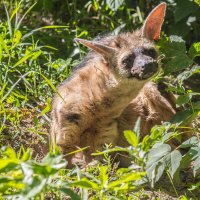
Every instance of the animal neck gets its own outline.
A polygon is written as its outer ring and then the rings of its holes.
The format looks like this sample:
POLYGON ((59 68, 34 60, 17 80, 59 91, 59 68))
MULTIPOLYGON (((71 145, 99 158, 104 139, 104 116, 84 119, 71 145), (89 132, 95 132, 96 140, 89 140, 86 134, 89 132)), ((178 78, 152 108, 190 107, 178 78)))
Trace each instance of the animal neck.
POLYGON ((141 81, 134 78, 133 79, 129 79, 121 77, 120 77, 114 73, 113 69, 109 68, 106 64, 102 64, 97 66, 94 63, 94 65, 90 67, 90 73, 93 73, 89 80, 91 87, 93 97, 92 98, 93 102, 99 107, 101 107, 97 110, 102 110, 102 115, 113 115, 113 117, 118 117, 131 101, 131 100, 137 96, 140 90, 141 90, 145 83, 145 81, 141 81))

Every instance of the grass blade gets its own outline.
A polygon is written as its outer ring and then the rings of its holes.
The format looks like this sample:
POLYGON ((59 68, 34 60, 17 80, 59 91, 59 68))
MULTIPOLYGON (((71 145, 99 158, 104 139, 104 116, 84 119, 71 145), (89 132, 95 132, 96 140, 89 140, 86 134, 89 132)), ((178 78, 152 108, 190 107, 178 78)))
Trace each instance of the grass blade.
POLYGON ((8 23, 10 38, 12 35, 12 29, 11 22, 8 12, 7 8, 4 2, 5 12, 6 10, 7 22, 8 23))
POLYGON ((1 101, 3 102, 5 100, 15 87, 21 80, 22 79, 28 75, 28 74, 33 73, 34 73, 34 71, 30 71, 26 73, 17 80, 9 90, 3 97, 1 101))
POLYGON ((25 13, 21 18, 16 26, 16 30, 18 30, 22 22, 25 17, 32 9, 37 3, 36 1, 25 13))
POLYGON ((23 36, 22 39, 24 39, 28 37, 36 32, 41 30, 44 29, 52 29, 63 28, 67 28, 70 26, 59 26, 53 25, 55 26, 46 26, 35 29, 28 33, 23 36))
POLYGON ((62 100, 65 101, 64 99, 57 90, 56 88, 51 81, 52 80, 50 80, 42 74, 40 72, 40 74, 49 85, 55 93, 59 95, 62 100))

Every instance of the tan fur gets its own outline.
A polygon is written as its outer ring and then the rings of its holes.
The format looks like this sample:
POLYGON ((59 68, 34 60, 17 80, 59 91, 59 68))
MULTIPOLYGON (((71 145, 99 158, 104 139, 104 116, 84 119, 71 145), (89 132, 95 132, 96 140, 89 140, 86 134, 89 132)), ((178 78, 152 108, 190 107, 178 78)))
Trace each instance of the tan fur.
POLYGON ((93 62, 77 72, 74 78, 65 84, 61 85, 58 89, 58 93, 63 97, 56 95, 53 101, 52 108, 52 116, 53 120, 52 125, 52 133, 56 139, 56 143, 61 147, 64 154, 76 150, 76 147, 81 147, 90 146, 87 153, 86 162, 90 162, 91 158, 89 155, 97 150, 102 150, 102 146, 106 143, 116 145, 119 137, 118 126, 118 119, 123 111, 131 100, 136 97, 140 89, 142 88, 146 81, 140 81, 133 79, 123 81, 118 77, 112 73, 112 69, 110 69, 102 58, 97 57, 93 62), (80 116, 80 120, 77 120, 77 123, 70 123, 66 118, 70 115, 77 114, 80 116), (97 62, 99 66, 95 66, 97 62))
POLYGON ((175 101, 172 102, 170 97, 169 96, 167 100, 164 96, 163 97, 157 87, 157 85, 151 82, 148 82, 142 89, 136 98, 132 100, 128 106, 124 111, 120 117, 119 122, 119 126, 120 132, 123 132, 123 130, 128 129, 132 130, 138 117, 139 116, 140 116, 142 120, 141 125, 141 132, 142 136, 144 136, 149 133, 149 132, 153 125, 157 124, 161 124, 161 122, 168 121, 171 119, 171 118, 175 113, 176 112, 173 104, 175 101))
MULTIPOLYGON (((169 121, 175 112, 175 111, 170 102, 163 97, 157 89, 156 85, 150 82, 146 84, 140 92, 139 91, 144 83, 138 83, 132 80, 126 84, 134 85, 134 90, 126 88, 124 82, 122 85, 113 77, 103 75, 102 80, 99 84, 97 77, 95 78, 96 73, 94 73, 92 80, 88 79, 82 79, 83 77, 79 74, 76 78, 81 80, 74 79, 69 86, 63 85, 58 91, 62 96, 64 98, 65 102, 57 95, 54 100, 53 107, 53 122, 52 131, 56 138, 56 143, 61 146, 63 153, 65 154, 70 152, 76 150, 76 147, 84 147, 89 146, 88 150, 85 151, 85 162, 89 163, 93 157, 89 155, 97 150, 102 150, 102 145, 112 143, 113 145, 126 146, 128 145, 123 136, 123 131, 129 129, 133 129, 135 122, 140 115, 142 118, 141 129, 142 135, 149 134, 150 130, 155 124, 159 124, 163 121, 169 121), (72 113, 77 113, 82 117, 76 124, 70 123, 66 120, 66 116, 72 113), (76 81, 81 81, 81 85, 77 84, 76 81), (108 84, 112 82, 112 86, 108 84), (73 85, 77 86, 74 89, 73 85), (107 81, 108 86, 105 85, 107 81), (126 96, 124 94, 126 89, 126 96), (113 82, 116 84, 113 86, 113 82)), ((93 68, 88 72, 88 76, 90 75, 95 68, 93 68)))
MULTIPOLYGON (((155 73, 157 69, 156 56, 144 53, 150 49, 155 49, 153 42, 148 39, 148 35, 153 39, 155 34, 158 40, 160 30, 163 20, 166 5, 163 3, 152 11, 144 26, 146 39, 140 35, 142 31, 138 31, 131 33, 120 34, 119 36, 108 36, 98 41, 90 41, 79 39, 77 41, 94 50, 89 53, 86 61, 83 61, 84 66, 74 72, 72 78, 62 84, 58 88, 58 94, 55 95, 52 105, 52 130, 51 134, 57 145, 59 145, 62 151, 69 163, 68 168, 73 164, 84 165, 92 161, 91 153, 101 149, 105 143, 114 145, 128 146, 123 136, 123 131, 127 129, 132 129, 138 116, 142 116, 142 135, 148 134, 153 125, 169 120, 175 112, 171 98, 166 98, 160 93, 155 84, 149 82, 149 78, 155 73), (87 146, 90 146, 82 153, 76 153, 74 156, 68 153, 87 146), (154 19, 158 10, 158 15, 162 14, 160 17, 159 23, 154 19), (154 22, 156 27, 152 28, 154 22), (146 25, 149 29, 145 29, 146 25), (127 56, 129 60, 126 60, 127 56)), ((95 159, 101 160, 101 157, 95 157, 95 159)))

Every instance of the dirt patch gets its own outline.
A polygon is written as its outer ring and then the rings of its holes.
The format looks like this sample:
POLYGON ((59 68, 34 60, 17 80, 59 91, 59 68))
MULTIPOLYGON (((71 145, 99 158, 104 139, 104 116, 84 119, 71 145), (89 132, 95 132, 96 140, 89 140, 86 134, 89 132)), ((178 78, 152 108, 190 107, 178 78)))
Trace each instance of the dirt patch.
POLYGON ((39 160, 43 159, 46 154, 48 153, 49 149, 49 126, 42 116, 32 109, 23 109, 19 111, 15 111, 19 113, 17 113, 20 117, 20 121, 18 124, 14 124, 9 121, 8 120, 5 124, 6 128, 3 131, 0 136, 0 147, 5 146, 9 146, 13 148, 17 153, 22 145, 25 149, 30 148, 32 152, 32 156, 37 160, 39 160))

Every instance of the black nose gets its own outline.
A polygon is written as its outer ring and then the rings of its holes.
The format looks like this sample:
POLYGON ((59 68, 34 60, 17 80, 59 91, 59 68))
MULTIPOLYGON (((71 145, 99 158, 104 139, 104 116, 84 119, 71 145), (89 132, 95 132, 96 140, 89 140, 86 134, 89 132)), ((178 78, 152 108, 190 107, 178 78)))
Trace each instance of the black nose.
POLYGON ((155 60, 150 57, 146 56, 140 56, 135 59, 132 69, 131 68, 131 72, 132 76, 137 78, 140 79, 146 79, 151 77, 157 72, 158 68, 158 64, 155 60))
POLYGON ((148 78, 152 76, 157 72, 158 68, 158 63, 156 62, 151 62, 149 63, 148 63, 143 66, 142 65, 143 71, 142 70, 143 73, 142 74, 143 78, 148 78))

